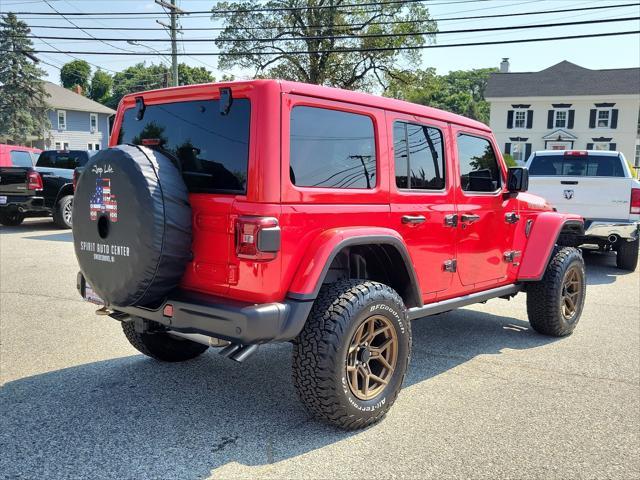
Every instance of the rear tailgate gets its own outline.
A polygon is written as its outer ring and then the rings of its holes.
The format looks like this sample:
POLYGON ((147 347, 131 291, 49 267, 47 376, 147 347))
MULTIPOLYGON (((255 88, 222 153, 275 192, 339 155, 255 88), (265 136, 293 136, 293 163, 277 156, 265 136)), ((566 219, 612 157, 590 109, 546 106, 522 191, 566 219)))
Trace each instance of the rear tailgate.
POLYGON ((28 172, 33 169, 29 167, 0 167, 0 195, 4 196, 11 195, 19 195, 23 196, 28 195, 32 195, 33 191, 28 190, 28 172))
POLYGON ((529 163, 530 182, 529 191, 544 198, 562 213, 578 214, 588 219, 605 219, 628 220, 630 213, 630 198, 633 179, 628 178, 620 157, 589 152, 589 154, 573 155, 566 153, 534 156, 529 163))

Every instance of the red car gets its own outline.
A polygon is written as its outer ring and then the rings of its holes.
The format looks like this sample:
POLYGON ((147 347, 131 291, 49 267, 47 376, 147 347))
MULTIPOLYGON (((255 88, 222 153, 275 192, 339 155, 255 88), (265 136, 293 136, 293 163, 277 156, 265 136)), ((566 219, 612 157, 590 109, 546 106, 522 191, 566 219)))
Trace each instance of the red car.
POLYGON ((312 413, 340 427, 351 429, 367 426, 382 418, 400 392, 411 350, 411 320, 498 297, 508 298, 525 291, 531 327, 544 335, 563 336, 572 333, 581 315, 586 289, 584 263, 579 249, 560 246, 559 241, 584 232, 580 216, 556 213, 542 198, 526 193, 528 178, 526 168, 508 168, 487 125, 440 110, 371 95, 285 81, 259 80, 182 87, 131 94, 123 99, 117 113, 109 149, 98 152, 87 165, 76 188, 73 217, 74 242, 80 269, 77 286, 82 296, 103 306, 97 311, 121 322, 126 336, 139 351, 161 361, 181 361, 196 357, 210 346, 226 345, 220 353, 240 362, 263 343, 293 341, 293 379, 300 398, 312 413), (103 178, 109 178, 109 195, 118 200, 117 222, 91 205, 103 178))
POLYGON ((42 150, 36 148, 14 145, 0 144, 0 167, 33 167, 37 161, 38 157, 42 150))

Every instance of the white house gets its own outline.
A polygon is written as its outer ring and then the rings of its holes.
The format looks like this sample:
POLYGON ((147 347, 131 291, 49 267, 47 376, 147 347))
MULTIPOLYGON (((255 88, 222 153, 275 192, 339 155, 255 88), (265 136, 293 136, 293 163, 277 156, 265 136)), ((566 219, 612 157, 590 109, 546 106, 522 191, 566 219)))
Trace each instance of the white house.
POLYGON ((630 162, 640 165, 639 117, 640 107, 640 68, 592 70, 564 61, 539 72, 509 72, 509 59, 503 59, 499 73, 491 74, 484 96, 491 104, 490 125, 503 151, 512 155, 517 162, 524 163, 532 151, 547 149, 596 149, 621 151, 630 162))

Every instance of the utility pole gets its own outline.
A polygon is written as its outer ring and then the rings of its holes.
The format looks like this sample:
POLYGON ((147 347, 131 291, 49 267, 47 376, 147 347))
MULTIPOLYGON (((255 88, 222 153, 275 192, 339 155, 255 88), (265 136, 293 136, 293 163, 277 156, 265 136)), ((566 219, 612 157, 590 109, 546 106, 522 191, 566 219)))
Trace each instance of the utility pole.
POLYGON ((170 4, 163 0, 155 0, 155 3, 168 10, 168 14, 170 18, 170 26, 158 20, 156 22, 166 28, 169 32, 171 39, 171 58, 172 56, 171 68, 172 86, 179 86, 178 72, 177 49, 177 33, 179 29, 177 25, 177 20, 179 15, 183 15, 186 13, 176 6, 176 0, 170 0, 170 4))

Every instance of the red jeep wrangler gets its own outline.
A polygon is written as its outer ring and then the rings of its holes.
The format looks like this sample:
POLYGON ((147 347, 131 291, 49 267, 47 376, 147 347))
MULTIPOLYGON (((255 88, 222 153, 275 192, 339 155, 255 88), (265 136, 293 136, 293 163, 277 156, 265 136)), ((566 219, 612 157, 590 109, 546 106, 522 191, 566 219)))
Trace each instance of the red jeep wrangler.
POLYGON ((313 414, 348 430, 364 427, 382 418, 400 391, 411 353, 411 320, 494 298, 509 298, 525 290, 531 327, 544 335, 563 336, 572 333, 581 315, 585 296, 585 267, 579 250, 558 245, 557 238, 583 234, 582 217, 557 213, 543 199, 526 193, 527 169, 506 167, 490 129, 481 123, 436 109, 349 91, 282 81, 258 80, 182 87, 133 94, 122 99, 108 148, 93 156, 79 180, 74 200, 74 245, 79 264, 78 289, 83 297, 103 305, 99 312, 120 321, 127 339, 141 352, 160 361, 184 361, 198 356, 210 346, 224 346, 220 353, 241 362, 262 343, 291 341, 293 345, 293 381, 302 401, 313 414))

